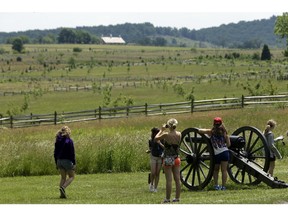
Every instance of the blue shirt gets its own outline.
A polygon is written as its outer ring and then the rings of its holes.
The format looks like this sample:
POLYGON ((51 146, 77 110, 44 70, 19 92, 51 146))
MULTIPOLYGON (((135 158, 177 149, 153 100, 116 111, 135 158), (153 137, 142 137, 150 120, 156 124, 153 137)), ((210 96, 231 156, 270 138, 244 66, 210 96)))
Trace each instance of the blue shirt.
POLYGON ((60 159, 67 159, 71 161, 74 165, 76 165, 75 152, 73 140, 71 138, 59 135, 57 135, 55 143, 54 155, 55 163, 57 163, 57 160, 60 159))

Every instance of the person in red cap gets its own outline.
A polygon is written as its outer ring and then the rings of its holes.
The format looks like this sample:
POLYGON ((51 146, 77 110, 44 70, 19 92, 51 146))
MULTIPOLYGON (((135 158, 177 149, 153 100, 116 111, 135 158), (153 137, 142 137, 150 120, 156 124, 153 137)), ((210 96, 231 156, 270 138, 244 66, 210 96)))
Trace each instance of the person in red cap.
POLYGON ((215 159, 215 166, 213 175, 214 183, 214 188, 217 190, 226 190, 227 173, 227 169, 229 158, 229 152, 228 147, 230 147, 230 139, 229 139, 227 131, 220 117, 215 117, 213 121, 213 125, 212 129, 199 129, 199 133, 203 134, 207 134, 210 138, 212 146, 213 146, 215 159), (222 183, 221 187, 218 183, 218 181, 219 171, 221 167, 222 179, 222 183))

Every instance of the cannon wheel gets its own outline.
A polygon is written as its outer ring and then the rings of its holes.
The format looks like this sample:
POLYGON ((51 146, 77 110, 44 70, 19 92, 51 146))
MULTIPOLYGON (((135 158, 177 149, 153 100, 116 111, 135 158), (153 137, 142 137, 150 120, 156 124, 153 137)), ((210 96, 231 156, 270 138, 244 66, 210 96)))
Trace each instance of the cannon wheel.
MULTIPOLYGON (((269 168, 270 158, 269 154, 270 154, 267 144, 266 138, 260 130, 254 127, 249 126, 245 126, 236 130, 232 135, 241 136, 245 139, 245 146, 239 151, 240 155, 247 159, 250 162, 252 162, 257 165, 261 169, 266 172, 269 168)), ((236 165, 229 163, 228 168, 228 174, 231 179, 236 183, 241 184, 251 185, 255 185, 260 184, 261 180, 256 178, 237 167, 236 165)))
POLYGON ((198 133, 198 128, 188 128, 183 131, 180 146, 181 169, 180 171, 181 181, 188 189, 193 190, 201 190, 210 183, 213 174, 214 166, 214 152, 212 147, 210 143, 210 139, 205 135, 198 133))

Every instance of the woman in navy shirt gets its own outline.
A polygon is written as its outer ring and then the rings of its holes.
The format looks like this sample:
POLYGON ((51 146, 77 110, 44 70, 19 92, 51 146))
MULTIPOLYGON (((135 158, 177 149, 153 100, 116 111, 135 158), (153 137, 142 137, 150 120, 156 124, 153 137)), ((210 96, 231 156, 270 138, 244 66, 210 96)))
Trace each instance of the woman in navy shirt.
POLYGON ((59 169, 61 177, 60 182, 60 198, 66 198, 66 195, 65 190, 71 183, 74 180, 75 176, 75 166, 76 168, 75 152, 73 140, 70 138, 71 132, 70 128, 68 126, 64 126, 57 132, 56 137, 54 153, 54 157, 57 169, 59 169), (67 177, 68 174, 68 179, 67 177))

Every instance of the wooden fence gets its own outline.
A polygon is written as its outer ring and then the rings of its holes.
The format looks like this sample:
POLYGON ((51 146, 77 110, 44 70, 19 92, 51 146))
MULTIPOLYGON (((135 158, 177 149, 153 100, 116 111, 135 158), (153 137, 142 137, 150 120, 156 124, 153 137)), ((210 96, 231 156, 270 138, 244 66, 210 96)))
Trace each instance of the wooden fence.
POLYGON ((73 112, 65 112, 59 113, 55 112, 50 114, 36 114, 13 116, 5 117, 0 115, 0 127, 7 127, 11 128, 28 127, 43 125, 67 123, 75 122, 97 120, 102 119, 125 118, 135 116, 148 116, 168 114, 193 113, 193 112, 217 110, 242 108, 260 105, 264 104, 265 106, 277 104, 277 106, 284 107, 288 105, 288 95, 274 95, 270 96, 243 96, 240 98, 224 98, 205 100, 195 100, 183 102, 159 104, 155 104, 147 105, 149 104, 135 106, 119 107, 108 108, 100 107, 93 110, 89 110, 73 112))

